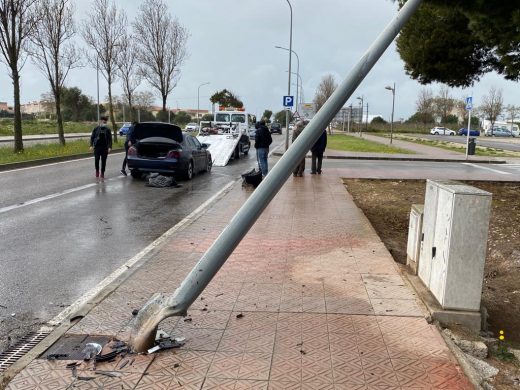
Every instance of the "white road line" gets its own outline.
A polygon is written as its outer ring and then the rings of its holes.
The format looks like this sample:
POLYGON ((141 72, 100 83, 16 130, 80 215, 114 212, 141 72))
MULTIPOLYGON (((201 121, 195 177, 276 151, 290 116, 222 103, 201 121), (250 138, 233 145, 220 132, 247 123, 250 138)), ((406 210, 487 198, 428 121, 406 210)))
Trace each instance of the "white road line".
POLYGON ((500 174, 506 175, 510 175, 511 173, 498 170, 492 168, 486 167, 471 163, 462 163, 465 165, 471 166, 477 168, 484 169, 482 170, 487 170, 500 174))
MULTIPOLYGON (((102 184, 100 183, 92 183, 86 185, 73 188, 69 189, 56 193, 37 198, 30 200, 14 205, 4 207, 0 209, 0 214, 31 205, 39 203, 62 196, 72 193, 84 190, 102 184)), ((118 180, 124 178, 122 175, 121 177, 117 177, 105 180, 105 182, 114 180, 118 180)))
POLYGON ((228 190, 237 180, 230 182, 226 185, 217 193, 169 230, 142 250, 98 284, 98 285, 86 293, 72 304, 47 323, 49 325, 56 326, 63 322, 66 318, 77 310, 86 303, 94 299, 98 293, 128 270, 145 256, 160 245, 182 227, 188 224, 199 217, 214 201, 228 190))

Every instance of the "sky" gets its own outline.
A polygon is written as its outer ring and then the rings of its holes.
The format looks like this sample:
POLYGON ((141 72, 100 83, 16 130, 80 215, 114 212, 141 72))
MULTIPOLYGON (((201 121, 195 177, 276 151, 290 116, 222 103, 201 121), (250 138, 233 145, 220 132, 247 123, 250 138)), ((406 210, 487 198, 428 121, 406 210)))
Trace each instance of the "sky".
MULTIPOLYGON (((247 110, 259 116, 267 109, 277 112, 282 109, 283 96, 287 94, 289 52, 274 46, 289 47, 290 15, 287 0, 165 0, 172 15, 190 31, 187 45, 189 56, 181 67, 179 82, 168 98, 167 105, 172 108, 197 108, 197 93, 199 85, 206 82, 211 84, 200 87, 200 109, 210 109, 209 97, 216 91, 227 88, 240 97, 247 110)), ((293 8, 293 50, 298 54, 305 101, 310 103, 321 80, 325 75, 332 74, 338 83, 342 81, 383 29, 397 13, 397 4, 390 0, 290 0, 293 8)), ((362 96, 369 107, 369 115, 380 115, 389 121, 392 107, 392 93, 384 87, 396 83, 395 120, 406 119, 415 113, 417 97, 423 86, 406 76, 403 62, 400 58, 393 43, 386 51, 345 105, 360 104, 356 97, 362 96)), ((515 82, 507 81, 495 74, 488 74, 472 87, 465 90, 451 88, 451 97, 459 99, 472 95, 476 107, 492 86, 502 90, 505 104, 520 105, 520 90, 515 82)), ((50 90, 48 81, 29 59, 21 72, 21 103, 38 100, 42 94, 50 90)), ((71 71, 66 81, 68 87, 76 86, 89 96, 96 97, 95 70, 87 65, 71 71)), ((0 63, 0 101, 12 102, 12 85, 6 65, 0 63)), ((125 11, 129 20, 128 30, 136 19, 141 0, 114 0, 117 7, 125 11)), ((92 0, 74 0, 76 7, 76 18, 78 22, 90 11, 92 0)), ((160 94, 144 82, 137 90, 151 90, 157 98, 155 104, 160 105, 160 94)), ((100 93, 101 98, 107 95, 107 83, 101 78, 100 93)), ((121 94, 120 82, 116 81, 113 86, 114 95, 121 94)), ((438 93, 440 85, 434 84, 428 86, 434 94, 438 93)), ((79 33, 76 39, 78 48, 85 45, 79 33)), ((297 72, 297 60, 293 55, 292 71, 297 72)), ((290 94, 295 95, 297 87, 293 84, 290 94)))

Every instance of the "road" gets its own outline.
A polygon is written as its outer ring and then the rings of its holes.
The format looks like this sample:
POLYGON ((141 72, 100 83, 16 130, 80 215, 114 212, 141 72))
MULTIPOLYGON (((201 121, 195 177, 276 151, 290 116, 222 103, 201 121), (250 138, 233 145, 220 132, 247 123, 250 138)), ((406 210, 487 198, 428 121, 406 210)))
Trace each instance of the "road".
MULTIPOLYGON (((145 182, 122 176, 119 172, 123 157, 122 153, 109 155, 105 183, 96 183, 92 158, 9 171, 0 173, 0 264, 0 352, 4 349, 7 335, 20 336, 50 320, 193 211, 242 174, 256 165, 255 148, 248 156, 232 161, 225 167, 214 167, 210 174, 205 173, 195 176, 192 181, 181 181, 182 188, 153 188, 144 186, 145 182)), ((276 137, 275 144, 283 144, 282 137, 276 137)))
MULTIPOLYGON (((476 138, 477 145, 487 147, 520 152, 520 140, 513 138, 498 138, 481 136, 477 137, 476 138)), ((457 143, 465 145, 467 137, 463 136, 440 136, 420 134, 419 137, 424 138, 430 140, 439 140, 457 143)))
MULTIPOLYGON (((213 196, 221 189, 256 164, 254 147, 248 157, 230 163, 227 167, 215 167, 211 173, 198 175, 190 182, 182 182, 183 188, 151 188, 144 186, 144 182, 121 176, 119 172, 123 154, 109 155, 106 182, 95 183, 92 158, 4 172, 0 172, 0 235, 0 335, 0 352, 8 334, 20 336, 48 321, 90 290, 119 267, 213 196)), ((325 176, 329 168, 342 168, 345 177, 394 178, 412 179, 429 178, 441 178, 485 180, 520 180, 520 165, 391 161, 337 160, 325 159, 323 168, 325 176)), ((274 136, 275 143, 283 148, 284 136, 274 136)), ((277 158, 271 157, 270 164, 276 163, 277 158)))

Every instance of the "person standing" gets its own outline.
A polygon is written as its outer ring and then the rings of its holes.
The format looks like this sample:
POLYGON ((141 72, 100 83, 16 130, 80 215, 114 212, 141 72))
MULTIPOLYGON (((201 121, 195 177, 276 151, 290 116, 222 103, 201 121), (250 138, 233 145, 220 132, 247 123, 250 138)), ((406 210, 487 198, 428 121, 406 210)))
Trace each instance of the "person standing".
POLYGON ((126 135, 126 139, 124 144, 125 152, 125 156, 123 161, 122 168, 120 172, 125 176, 127 176, 126 167, 127 167, 128 155, 128 151, 130 146, 132 146, 132 141, 131 141, 134 128, 137 123, 138 122, 133 122, 131 126, 129 128, 126 135))
POLYGON ((100 118, 101 122, 97 127, 93 129, 90 140, 90 151, 94 150, 95 164, 95 169, 96 177, 102 181, 104 178, 107 157, 112 148, 112 136, 110 128, 107 126, 108 116, 104 116, 100 118), (101 167, 99 165, 101 159, 101 167))
MULTIPOLYGON (((303 121, 298 121, 293 131, 292 136, 292 143, 295 143, 294 142, 301 133, 307 124, 303 121)), ((305 169, 305 155, 293 171, 293 176, 296 177, 302 177, 305 169)))
POLYGON ((315 173, 322 174, 322 161, 324 152, 326 148, 327 142, 327 133, 325 128, 320 137, 311 148, 312 159, 311 168, 311 174, 317 174, 315 173))
POLYGON ((258 165, 263 177, 267 176, 268 170, 268 157, 269 147, 272 142, 272 138, 269 129, 267 128, 265 120, 262 119, 259 123, 258 127, 255 133, 255 149, 256 149, 258 165))

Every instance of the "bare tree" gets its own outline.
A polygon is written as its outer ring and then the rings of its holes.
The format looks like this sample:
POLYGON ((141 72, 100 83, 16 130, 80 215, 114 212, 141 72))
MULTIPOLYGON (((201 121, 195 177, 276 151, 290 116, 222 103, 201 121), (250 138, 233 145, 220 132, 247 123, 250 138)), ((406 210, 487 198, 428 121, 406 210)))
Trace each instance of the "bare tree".
POLYGON ((424 88, 420 90, 416 103, 416 109, 418 113, 422 119, 421 121, 426 125, 430 121, 434 114, 434 100, 432 91, 428 88, 424 88))
POLYGON ((482 100, 483 102, 479 108, 479 112, 483 114, 485 118, 489 120, 491 124, 491 135, 493 135, 494 130, 493 128, 497 118, 501 113, 503 109, 503 102, 502 91, 492 86, 489 91, 488 95, 484 96, 482 100))
POLYGON ((20 72, 25 62, 27 50, 27 42, 34 29, 36 22, 36 15, 34 11, 36 0, 0 0, 0 44, 1 60, 5 62, 9 69, 10 75, 13 82, 14 108, 14 153, 23 152, 22 128, 20 100, 20 72))
MULTIPOLYGON (((336 83, 333 75, 330 74, 323 77, 315 92, 314 102, 316 106, 316 111, 318 111, 325 103, 334 92, 337 87, 337 83, 336 83)), ((329 133, 331 133, 331 127, 329 123, 329 133)))
POLYGON ((51 89, 54 99, 59 138, 61 144, 65 145, 63 122, 61 111, 61 100, 62 90, 66 78, 70 70, 79 64, 79 54, 71 40, 75 34, 75 25, 73 17, 74 11, 74 7, 69 0, 39 0, 36 11, 39 16, 37 27, 31 37, 32 45, 30 51, 32 59, 45 75, 50 83, 51 89))
POLYGON ((450 95, 450 91, 448 87, 443 85, 440 89, 438 96, 434 100, 434 105, 435 113, 442 119, 440 120, 444 122, 448 116, 452 111, 455 105, 455 101, 450 95))
POLYGON ((166 4, 161 0, 147 0, 139 7, 139 15, 133 25, 135 39, 139 47, 138 56, 141 74, 151 86, 160 92, 162 99, 162 108, 165 113, 167 97, 176 85, 180 74, 180 68, 187 54, 186 44, 189 33, 186 28, 181 25, 177 19, 172 17, 166 4))
POLYGON ((92 7, 92 11, 83 22, 82 29, 82 34, 86 42, 92 51, 88 56, 90 64, 97 68, 99 67, 108 84, 109 108, 110 119, 113 129, 113 137, 115 142, 117 142, 117 130, 114 115, 112 96, 112 85, 117 77, 117 61, 120 55, 122 49, 123 41, 126 36, 127 17, 123 10, 118 10, 114 2, 109 2, 109 0, 94 0, 92 7))
POLYGON ((137 71, 137 50, 131 37, 128 36, 122 40, 121 52, 117 62, 120 76, 121 78, 123 90, 125 97, 123 100, 123 104, 125 104, 125 100, 129 107, 130 115, 130 122, 134 121, 133 102, 133 96, 136 89, 141 84, 141 76, 137 71))
POLYGON ((513 132, 513 127, 514 121, 520 111, 520 107, 519 106, 509 105, 505 107, 505 110, 508 114, 509 119, 510 123, 510 131, 513 132))
MULTIPOLYGON (((134 106, 138 110, 149 110, 150 108, 154 103, 154 95, 152 92, 148 91, 142 91, 134 94, 133 98, 134 102, 134 106)), ((138 116, 137 120, 140 120, 139 116, 138 116)))

